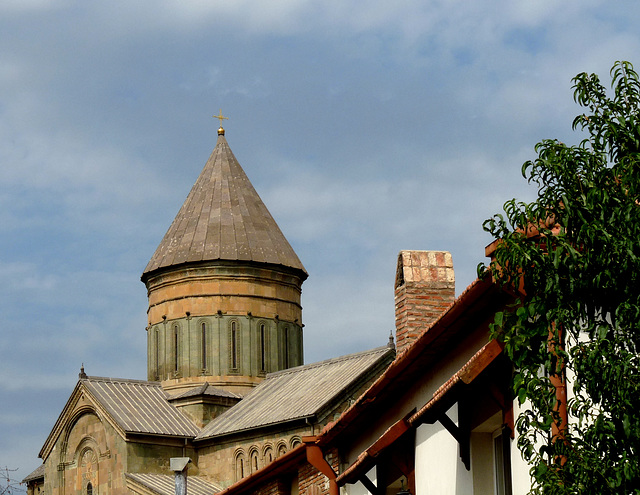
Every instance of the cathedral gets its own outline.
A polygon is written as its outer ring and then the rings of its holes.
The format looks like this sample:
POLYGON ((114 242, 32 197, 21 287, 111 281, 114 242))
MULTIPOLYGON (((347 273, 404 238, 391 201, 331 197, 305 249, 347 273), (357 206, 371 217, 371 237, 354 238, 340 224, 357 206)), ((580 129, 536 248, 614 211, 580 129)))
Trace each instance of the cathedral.
POLYGON ((171 458, 189 458, 189 494, 211 494, 225 489, 280 458, 300 445, 303 438, 315 435, 336 419, 382 374, 396 356, 393 341, 379 348, 307 365, 303 365, 302 285, 308 274, 234 156, 220 127, 215 147, 185 201, 140 277, 148 292, 147 359, 147 380, 87 376, 82 368, 77 383, 38 455, 44 464, 26 478, 29 495, 112 495, 128 493, 166 495, 175 493, 171 458))

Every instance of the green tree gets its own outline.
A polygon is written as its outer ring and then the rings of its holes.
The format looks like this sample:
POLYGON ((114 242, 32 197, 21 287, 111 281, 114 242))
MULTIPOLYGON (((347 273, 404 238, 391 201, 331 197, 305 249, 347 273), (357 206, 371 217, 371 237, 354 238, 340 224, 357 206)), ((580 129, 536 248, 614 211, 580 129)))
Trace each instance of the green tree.
POLYGON ((595 74, 580 73, 573 79, 574 99, 585 110, 573 121, 573 127, 587 137, 578 145, 570 146, 556 140, 544 140, 536 145, 537 158, 522 165, 523 176, 538 187, 537 199, 531 203, 507 201, 503 212, 484 222, 484 228, 498 241, 492 263, 478 268, 481 275, 490 276, 515 294, 516 303, 497 315, 491 331, 505 343, 505 353, 514 361, 513 394, 527 406, 517 419, 518 445, 525 459, 530 463, 533 482, 532 493, 557 494, 640 493, 640 121, 640 79, 630 62, 616 62, 611 70, 611 91, 607 91, 595 74), (561 390, 566 380, 569 389, 567 401, 561 390))

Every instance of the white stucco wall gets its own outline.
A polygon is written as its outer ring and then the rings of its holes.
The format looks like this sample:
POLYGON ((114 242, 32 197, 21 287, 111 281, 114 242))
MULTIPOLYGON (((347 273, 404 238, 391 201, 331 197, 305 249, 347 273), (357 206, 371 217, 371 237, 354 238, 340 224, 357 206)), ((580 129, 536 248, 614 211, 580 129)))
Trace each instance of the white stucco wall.
MULTIPOLYGON (((513 495, 526 495, 529 491, 531 487, 531 479, 529 473, 530 466, 525 461, 522 457, 521 453, 517 446, 518 434, 516 430, 514 440, 512 440, 510 452, 511 456, 512 486, 513 495)), ((513 402, 513 407, 514 417, 516 419, 526 405, 526 403, 521 407, 519 406, 517 398, 513 402)))
MULTIPOLYGON (((454 437, 438 422, 434 424, 423 424, 416 431, 415 471, 416 481, 416 495, 430 495, 434 494, 451 495, 468 495, 473 493, 473 482, 471 472, 467 471, 459 456, 458 444, 454 437)), ((457 403, 447 413, 451 420, 457 424, 457 403)))
MULTIPOLYGON (((365 487, 362 483, 358 482, 354 484, 348 484, 341 488, 341 495, 371 495, 369 491, 365 487)), ((375 466, 365 475, 377 486, 378 481, 377 476, 376 468, 375 466)))

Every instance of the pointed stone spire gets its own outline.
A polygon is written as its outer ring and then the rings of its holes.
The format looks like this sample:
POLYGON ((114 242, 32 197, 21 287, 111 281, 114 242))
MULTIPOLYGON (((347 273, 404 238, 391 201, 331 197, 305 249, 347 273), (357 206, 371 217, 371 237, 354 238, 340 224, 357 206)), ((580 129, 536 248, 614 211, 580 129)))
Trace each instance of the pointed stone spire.
POLYGON ((301 271, 306 279, 306 270, 267 209, 232 152, 223 133, 219 134, 216 146, 178 214, 145 269, 142 277, 143 281, 154 271, 182 264, 217 260, 246 261, 279 265, 301 271))
POLYGON ((149 300, 147 333, 148 345, 147 367, 149 380, 159 380, 168 393, 177 394, 207 382, 228 392, 243 395, 271 372, 303 364, 301 286, 308 275, 302 264, 250 182, 231 150, 221 129, 214 149, 181 208, 142 274, 149 300))

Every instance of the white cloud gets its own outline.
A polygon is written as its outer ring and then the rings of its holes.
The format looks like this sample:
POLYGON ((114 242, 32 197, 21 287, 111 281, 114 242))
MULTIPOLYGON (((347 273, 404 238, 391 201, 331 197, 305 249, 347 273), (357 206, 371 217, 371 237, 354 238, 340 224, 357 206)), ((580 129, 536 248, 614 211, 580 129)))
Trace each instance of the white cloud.
POLYGON ((70 5, 70 1, 60 0, 3 0, 0 4, 0 13, 11 14, 41 13, 65 8, 66 6, 70 5))
POLYGON ((35 263, 19 262, 14 262, 4 263, 0 262, 0 280, 4 280, 0 293, 4 293, 16 291, 41 292, 46 292, 54 290, 57 284, 56 278, 52 275, 39 273, 35 263))
MULTIPOLYGON (((614 59, 633 59, 640 50, 635 20, 640 6, 632 2, 577 1, 551 2, 432 0, 367 1, 317 0, 256 1, 164 0, 97 2, 10 0, 0 4, 0 41, 9 48, 0 57, 0 279, 0 325, 4 332, 0 347, 0 383, 17 398, 20 391, 72 390, 82 360, 89 374, 145 378, 145 291, 138 277, 187 193, 214 142, 217 123, 209 117, 220 108, 232 118, 228 127, 231 143, 251 179, 310 272, 303 296, 308 361, 384 344, 393 323, 393 274, 399 249, 446 249, 453 252, 459 291, 472 280, 488 239, 480 225, 510 197, 531 198, 519 168, 538 140, 567 132, 577 108, 570 99, 569 79, 579 71, 599 72, 604 80, 614 59)), ((0 410, 0 422, 15 424, 15 417, 0 410)), ((45 400, 51 425, 58 411, 45 400)), ((39 444, 28 446, 35 457, 39 444)))

